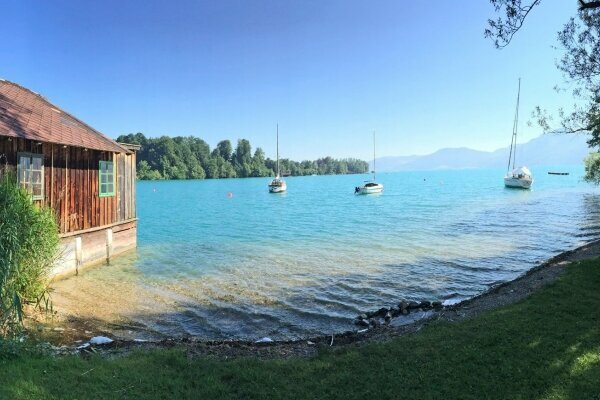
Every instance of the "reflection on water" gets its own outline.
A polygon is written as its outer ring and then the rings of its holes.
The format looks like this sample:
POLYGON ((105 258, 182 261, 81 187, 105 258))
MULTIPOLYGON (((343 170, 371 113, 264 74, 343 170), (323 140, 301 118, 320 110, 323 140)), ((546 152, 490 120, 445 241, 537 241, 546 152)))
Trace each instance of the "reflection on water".
MULTIPOLYGON (((197 335, 209 338, 295 338, 352 329, 352 318, 360 312, 396 303, 399 299, 461 299, 478 294, 492 284, 514 278, 544 259, 600 236, 600 201, 596 189, 580 181, 581 168, 570 168, 571 176, 549 176, 540 168, 532 191, 507 190, 502 187, 502 171, 484 170, 380 174, 387 191, 382 196, 353 196, 352 191, 361 176, 340 176, 289 178, 287 196, 268 195, 265 179, 138 183, 139 226, 137 252, 114 260, 112 265, 87 270, 81 276, 55 283, 54 306, 72 315, 108 321, 128 321, 148 328, 146 335, 197 335)), ((124 330, 116 335, 140 337, 140 333, 124 330)))

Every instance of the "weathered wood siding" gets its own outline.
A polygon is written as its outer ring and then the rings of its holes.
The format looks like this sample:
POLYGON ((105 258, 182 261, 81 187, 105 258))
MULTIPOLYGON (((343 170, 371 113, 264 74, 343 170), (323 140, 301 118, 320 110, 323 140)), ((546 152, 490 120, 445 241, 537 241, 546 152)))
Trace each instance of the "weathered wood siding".
POLYGON ((135 218, 136 216, 135 190, 136 174, 136 153, 127 154, 123 153, 119 153, 115 155, 115 162, 117 181, 117 216, 118 220, 123 221, 135 218))
POLYGON ((135 196, 135 153, 130 154, 99 151, 47 143, 38 144, 30 140, 0 137, 0 169, 6 164, 11 169, 15 169, 19 152, 26 152, 44 155, 44 199, 36 202, 49 206, 55 211, 60 228, 61 235, 131 220, 136 217, 135 196), (107 197, 99 197, 99 163, 101 161, 114 161, 115 187, 115 196, 107 197))

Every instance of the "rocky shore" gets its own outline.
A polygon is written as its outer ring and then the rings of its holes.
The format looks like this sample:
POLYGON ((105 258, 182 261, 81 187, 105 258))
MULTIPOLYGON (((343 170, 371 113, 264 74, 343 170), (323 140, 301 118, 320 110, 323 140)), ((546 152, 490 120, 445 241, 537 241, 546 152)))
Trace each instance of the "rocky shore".
POLYGON ((600 257, 600 241, 595 241, 573 250, 564 252, 537 266, 514 280, 497 285, 477 296, 453 305, 445 305, 439 301, 424 300, 419 302, 403 300, 393 307, 382 307, 374 311, 363 313, 355 318, 356 330, 293 341, 273 341, 268 338, 264 338, 258 341, 209 341, 198 338, 167 339, 159 341, 130 341, 116 340, 100 344, 87 344, 79 340, 71 346, 55 346, 44 342, 40 346, 57 355, 104 353, 113 355, 126 353, 133 349, 139 348, 143 349, 181 347, 185 349, 189 356, 206 356, 224 359, 249 356, 263 358, 309 357, 315 355, 323 348, 338 348, 342 346, 359 346, 365 343, 384 341, 397 336, 416 333, 427 325, 438 320, 453 322, 471 318, 490 310, 522 300, 535 291, 555 281, 564 271, 564 267, 571 262, 600 257), (401 321, 408 316, 412 317, 408 323, 401 321))

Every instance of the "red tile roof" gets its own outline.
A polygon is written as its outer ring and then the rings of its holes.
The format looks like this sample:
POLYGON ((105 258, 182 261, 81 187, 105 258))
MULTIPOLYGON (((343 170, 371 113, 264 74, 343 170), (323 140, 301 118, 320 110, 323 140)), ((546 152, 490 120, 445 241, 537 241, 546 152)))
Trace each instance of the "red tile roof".
POLYGON ((0 80, 0 136, 7 136, 52 143, 105 151, 124 153, 129 153, 130 151, 51 103, 40 95, 12 82, 0 80))

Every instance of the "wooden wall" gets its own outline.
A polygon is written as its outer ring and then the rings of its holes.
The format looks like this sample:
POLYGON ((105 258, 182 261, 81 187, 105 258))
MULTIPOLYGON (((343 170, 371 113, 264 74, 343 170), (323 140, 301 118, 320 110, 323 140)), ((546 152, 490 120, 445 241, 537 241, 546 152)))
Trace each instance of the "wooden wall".
POLYGON ((55 211, 60 228, 60 233, 65 234, 99 227, 126 221, 136 217, 135 196, 135 154, 114 153, 46 143, 38 144, 29 140, 0 137, 0 169, 6 164, 9 169, 14 169, 17 162, 17 152, 28 152, 44 155, 44 199, 37 202, 49 206, 55 211), (99 197, 99 160, 114 161, 116 184, 115 197, 99 197))
POLYGON ((117 216, 118 220, 123 221, 136 218, 136 196, 135 192, 136 188, 136 155, 134 151, 132 154, 118 153, 115 154, 115 162, 117 181, 116 187, 117 191, 117 216))

